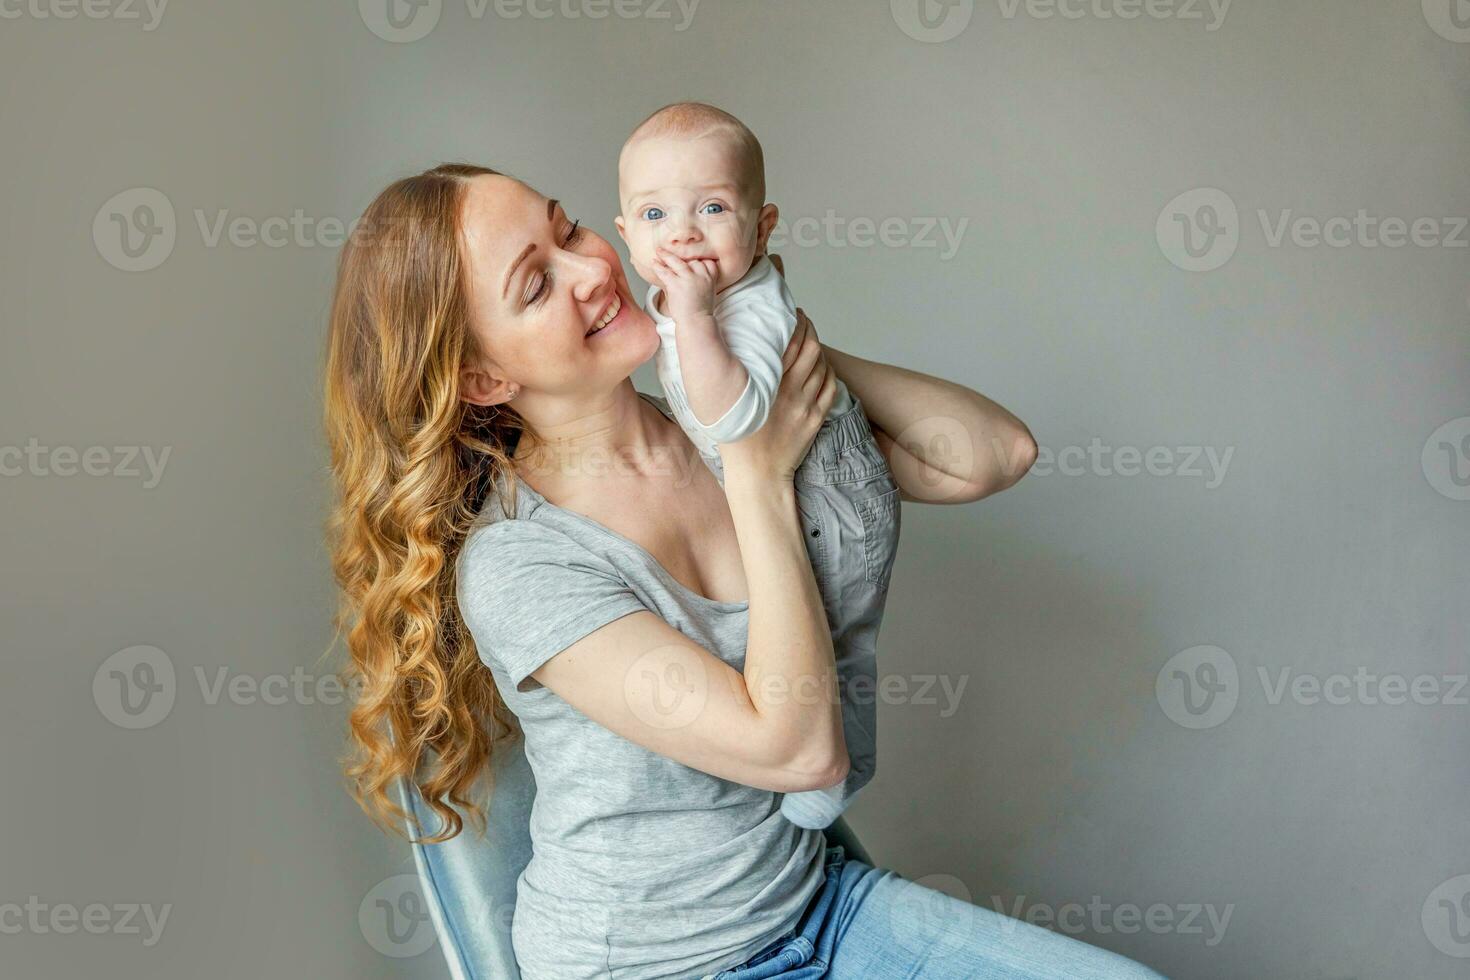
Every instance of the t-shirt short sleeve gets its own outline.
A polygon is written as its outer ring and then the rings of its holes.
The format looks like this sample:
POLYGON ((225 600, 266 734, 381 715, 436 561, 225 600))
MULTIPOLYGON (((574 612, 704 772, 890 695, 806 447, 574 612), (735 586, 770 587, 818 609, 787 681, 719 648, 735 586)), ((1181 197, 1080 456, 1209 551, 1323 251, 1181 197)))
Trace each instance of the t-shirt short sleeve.
POLYGON ((517 691, 527 692, 542 686, 529 675, 552 657, 599 627, 645 607, 612 564, 565 534, 531 519, 504 519, 474 530, 463 547, 458 574, 458 599, 461 612, 483 662, 504 672, 517 691))

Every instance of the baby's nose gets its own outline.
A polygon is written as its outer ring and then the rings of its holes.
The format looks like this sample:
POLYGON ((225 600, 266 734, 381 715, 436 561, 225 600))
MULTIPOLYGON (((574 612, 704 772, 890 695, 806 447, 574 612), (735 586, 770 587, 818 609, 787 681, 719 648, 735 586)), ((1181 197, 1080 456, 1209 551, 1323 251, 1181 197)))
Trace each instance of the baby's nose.
POLYGON ((669 226, 670 243, 682 243, 696 241, 701 238, 701 233, 696 223, 686 220, 670 222, 669 226))

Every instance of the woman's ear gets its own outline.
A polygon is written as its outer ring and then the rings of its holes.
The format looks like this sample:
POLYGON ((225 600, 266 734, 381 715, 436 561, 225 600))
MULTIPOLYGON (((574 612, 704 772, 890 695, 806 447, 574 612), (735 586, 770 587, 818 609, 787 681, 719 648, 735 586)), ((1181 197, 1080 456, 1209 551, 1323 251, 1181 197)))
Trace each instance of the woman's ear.
POLYGON ((496 378, 483 369, 466 366, 460 369, 460 395, 462 400, 472 404, 487 407, 503 403, 514 397, 518 390, 518 386, 504 380, 496 378))
POLYGON ((779 212, 776 205, 768 203, 763 206, 759 212, 757 224, 757 232, 756 255, 764 255, 768 240, 778 220, 779 212))

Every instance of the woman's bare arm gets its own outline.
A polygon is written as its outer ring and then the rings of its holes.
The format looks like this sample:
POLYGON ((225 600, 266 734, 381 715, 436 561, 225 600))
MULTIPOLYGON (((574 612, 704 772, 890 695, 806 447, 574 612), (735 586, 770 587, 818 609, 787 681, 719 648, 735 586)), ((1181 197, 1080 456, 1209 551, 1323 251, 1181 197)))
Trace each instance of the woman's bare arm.
MULTIPOLYGON (((752 639, 748 644, 745 676, 650 611, 644 610, 620 618, 597 629, 547 661, 531 675, 593 721, 640 746, 695 769, 745 785, 786 793, 825 788, 845 779, 849 764, 842 740, 829 636, 827 661, 816 673, 810 670, 819 653, 799 643, 773 644, 752 639), (760 681, 751 678, 752 662, 760 681)), ((758 601, 753 588, 751 608, 753 625, 758 601)))
POLYGON ((723 446, 726 496, 737 535, 749 593, 749 628, 743 674, 650 612, 636 612, 604 625, 548 660, 531 675, 595 722, 650 750, 702 771, 747 785, 788 793, 833 786, 845 778, 850 763, 844 742, 831 635, 802 534, 792 476, 835 396, 835 376, 822 358, 816 336, 798 327, 778 393, 764 427, 751 437, 723 446))
POLYGON ((933 503, 969 503, 1010 487, 1024 476, 1036 459, 1037 447, 1028 427, 1006 409, 970 388, 912 370, 859 358, 823 344, 823 348, 836 373, 863 404, 880 448, 887 456, 903 500, 933 503))

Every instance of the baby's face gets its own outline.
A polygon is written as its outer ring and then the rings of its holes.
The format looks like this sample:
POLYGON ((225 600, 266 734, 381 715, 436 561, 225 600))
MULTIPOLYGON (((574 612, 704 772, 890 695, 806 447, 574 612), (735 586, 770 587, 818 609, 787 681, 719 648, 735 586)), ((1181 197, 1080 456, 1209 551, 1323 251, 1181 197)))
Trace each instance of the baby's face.
POLYGON ((614 221, 628 248, 637 273, 649 283, 664 286, 655 266, 659 248, 685 259, 715 259, 719 272, 715 290, 722 290, 738 281, 748 270, 765 239, 761 226, 762 201, 749 200, 749 182, 741 171, 739 156, 726 138, 713 134, 695 138, 657 137, 639 138, 625 148, 620 161, 619 188, 621 215, 614 221))

